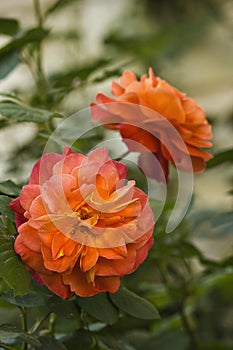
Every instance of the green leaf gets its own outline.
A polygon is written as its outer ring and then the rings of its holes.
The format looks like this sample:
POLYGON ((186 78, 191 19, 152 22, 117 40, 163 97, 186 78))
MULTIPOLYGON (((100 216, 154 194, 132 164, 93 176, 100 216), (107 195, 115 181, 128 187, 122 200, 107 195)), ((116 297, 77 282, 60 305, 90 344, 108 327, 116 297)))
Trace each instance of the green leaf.
POLYGON ((0 114, 5 117, 8 118, 13 119, 19 122, 28 122, 43 123, 55 117, 61 117, 61 115, 56 113, 52 113, 52 112, 45 110, 26 106, 10 102, 0 102, 0 114))
POLYGON ((18 64, 20 62, 19 51, 18 49, 15 49, 1 57, 0 58, 0 80, 5 78, 18 64))
POLYGON ((229 149, 222 151, 215 154, 213 158, 207 162, 207 169, 210 168, 220 165, 223 163, 228 162, 233 162, 233 149, 229 149))
POLYGON ((6 218, 11 219, 9 220, 14 221, 15 215, 13 211, 9 208, 9 205, 12 200, 10 197, 1 195, 0 198, 0 213, 6 218))
POLYGON ((114 304, 115 305, 124 312, 127 313, 132 316, 141 319, 158 319, 160 318, 158 310, 156 309, 154 305, 147 300, 137 295, 124 287, 122 287, 114 294, 109 294, 111 299, 114 304))
POLYGON ((1 325, 0 326, 0 338, 1 340, 8 339, 20 338, 23 341, 27 343, 37 347, 41 345, 40 341, 34 336, 25 332, 26 331, 21 330, 15 326, 10 324, 3 324, 1 325))
POLYGON ((13 39, 10 42, 0 49, 0 79, 2 79, 6 77, 16 66, 20 61, 20 52, 25 46, 26 45, 30 43, 39 42, 44 39, 47 35, 48 31, 36 28, 27 31, 23 31, 21 32, 13 39))
POLYGON ((41 294, 34 292, 29 292, 28 294, 20 296, 14 296, 14 294, 13 290, 9 290, 1 293, 1 297, 5 300, 9 302, 11 304, 20 306, 25 307, 32 307, 45 305, 45 300, 41 294))
POLYGON ((65 6, 75 1, 78 1, 76 0, 58 0, 48 8, 45 13, 45 16, 47 16, 53 13, 58 10, 62 9, 65 6))
POLYGON ((15 34, 19 29, 19 23, 16 19, 4 18, 0 18, 0 32, 1 34, 10 35, 10 36, 15 34))
POLYGON ((40 340, 41 346, 37 349, 44 350, 67 350, 67 349, 64 344, 57 340, 51 335, 47 335, 39 337, 39 342, 40 340))
POLYGON ((58 315, 59 315, 67 319, 72 319, 79 320, 80 318, 79 313, 77 309, 77 306, 74 301, 67 300, 63 300, 60 298, 56 296, 52 296, 52 297, 48 299, 47 304, 50 310, 58 315))
POLYGON ((19 196, 21 189, 21 187, 16 184, 12 181, 11 180, 7 180, 3 182, 0 182, 0 193, 7 195, 14 196, 19 196))
POLYGON ((70 336, 66 336, 66 337, 63 341, 68 350, 89 349, 93 349, 94 344, 95 342, 93 338, 92 337, 90 332, 83 329, 80 329, 80 330, 73 332, 70 336))
POLYGON ((28 294, 31 278, 30 274, 14 250, 14 239, 11 237, 0 236, 0 265, 1 267, 0 272, 0 276, 14 291, 14 296, 20 295, 28 294))
POLYGON ((113 304, 111 302, 108 297, 106 293, 101 293, 94 296, 85 298, 79 297, 76 299, 79 306, 86 312, 93 317, 105 323, 110 324, 114 324, 118 319, 118 314, 117 310, 113 304))

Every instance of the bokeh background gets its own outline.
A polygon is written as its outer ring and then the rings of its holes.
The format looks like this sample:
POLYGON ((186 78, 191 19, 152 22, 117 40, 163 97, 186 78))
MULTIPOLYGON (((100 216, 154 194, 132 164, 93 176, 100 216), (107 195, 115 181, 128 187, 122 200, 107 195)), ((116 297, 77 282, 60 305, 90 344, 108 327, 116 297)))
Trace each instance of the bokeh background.
MULTIPOLYGON (((175 286, 186 286, 182 291, 188 294, 186 312, 201 344, 200 349, 230 349, 233 343, 233 312, 232 297, 233 293, 232 252, 233 245, 232 226, 232 155, 229 151, 232 147, 233 91, 233 46, 232 35, 233 3, 229 0, 67 0, 60 1, 40 0, 41 10, 45 17, 44 26, 49 32, 42 41, 42 63, 47 85, 46 103, 42 101, 36 80, 27 64, 29 48, 20 52, 20 61, 12 59, 12 69, 0 82, 0 93, 14 94, 32 106, 50 109, 67 116, 89 105, 99 91, 110 95, 110 81, 118 78, 124 69, 134 70, 138 75, 146 73, 150 65, 159 76, 193 97, 204 108, 213 127, 213 153, 218 155, 204 173, 195 175, 194 200, 184 223, 176 230, 172 242, 162 233, 167 213, 159 222, 155 237, 158 241, 147 265, 126 282, 129 286, 155 303, 161 311, 162 319, 155 324, 138 324, 127 320, 129 326, 123 325, 130 349, 155 349, 156 344, 160 349, 187 349, 187 342, 177 317, 179 313, 174 301, 182 299, 175 286), (179 257, 181 253, 174 250, 180 245, 189 264, 188 271, 180 265, 179 257), (163 275, 157 276, 156 264, 161 265, 166 260, 163 275)), ((11 179, 20 184, 26 181, 32 165, 42 154, 44 143, 43 134, 37 124, 25 122, 19 123, 2 118, 0 133, 0 181, 11 179)), ((37 27, 37 21, 32 0, 9 0, 0 2, 0 17, 18 19, 22 30, 37 27)), ((0 34, 0 44, 3 48, 12 38, 0 34)), ((118 338, 121 329, 114 329, 118 338)))

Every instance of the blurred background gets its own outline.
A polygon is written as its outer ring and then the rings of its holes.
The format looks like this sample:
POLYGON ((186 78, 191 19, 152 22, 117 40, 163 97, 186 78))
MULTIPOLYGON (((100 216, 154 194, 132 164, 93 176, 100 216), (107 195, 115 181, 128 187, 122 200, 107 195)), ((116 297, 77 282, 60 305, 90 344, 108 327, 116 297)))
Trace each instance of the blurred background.
MULTIPOLYGON (((179 335, 179 342, 175 346, 180 325, 176 317, 178 312, 169 295, 179 293, 175 287, 188 283, 190 275, 180 267, 179 252, 174 253, 178 246, 183 244, 183 254, 188 260, 193 274, 188 288, 187 315, 201 342, 200 349, 230 349, 233 344, 233 312, 232 297, 233 293, 232 254, 233 243, 232 228, 232 173, 233 65, 233 45, 232 36, 233 2, 229 0, 100 0, 40 0, 40 10, 43 16, 43 26, 39 27, 40 19, 35 12, 35 1, 23 0, 9 0, 0 2, 0 17, 17 20, 17 29, 10 34, 4 32, 4 22, 0 22, 1 33, 0 38, 0 98, 16 96, 32 106, 58 112, 66 117, 88 105, 100 91, 110 95, 110 81, 118 78, 124 69, 134 70, 138 75, 146 73, 150 65, 156 74, 197 100, 206 113, 213 128, 213 153, 217 155, 204 173, 195 175, 194 199, 185 222, 175 231, 172 241, 160 234, 163 230, 166 214, 158 224, 155 248, 147 265, 136 274, 137 278, 129 277, 128 285, 150 299, 159 307, 163 317, 160 323, 149 325, 132 324, 125 337, 134 349, 155 349, 155 345, 164 350, 187 348, 186 338, 179 335), (32 55, 34 42, 30 44, 30 38, 15 44, 15 40, 33 28, 45 31, 39 39, 41 50, 41 68, 46 81, 42 81, 32 62, 39 58, 32 55), (165 276, 170 274, 168 286, 164 287, 164 276, 158 278, 154 267, 164 259, 167 261, 165 276), (146 284, 147 267, 150 274, 150 285, 146 284), (41 93, 42 83, 46 84, 44 98, 41 93), (6 55, 5 46, 14 41, 6 55), (140 341, 134 329, 139 329, 140 341)), ((46 131, 44 126, 25 121, 20 122, 2 117, 0 121, 0 181, 11 179, 18 183, 24 183, 33 164, 41 155, 45 142, 44 135, 46 131)))

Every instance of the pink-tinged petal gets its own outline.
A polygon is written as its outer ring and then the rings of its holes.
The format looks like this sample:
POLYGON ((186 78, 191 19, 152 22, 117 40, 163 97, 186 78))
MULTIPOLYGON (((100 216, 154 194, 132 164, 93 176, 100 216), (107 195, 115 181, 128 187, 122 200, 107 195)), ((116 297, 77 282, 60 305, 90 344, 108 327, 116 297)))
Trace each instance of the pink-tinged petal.
POLYGON ((69 146, 65 146, 63 149, 62 155, 67 156, 68 156, 72 154, 72 150, 69 146))
POLYGON ((127 169, 126 165, 117 161, 113 161, 114 164, 117 169, 118 175, 120 180, 124 180, 126 177, 127 169))
POLYGON ((53 153, 45 153, 47 154, 43 154, 43 155, 33 168, 30 177, 29 184, 39 184, 41 185, 49 179, 53 174, 53 169, 54 165, 62 159, 64 158, 64 156, 59 154, 53 153))
POLYGON ((104 163, 109 160, 110 160, 108 153, 108 150, 105 148, 98 148, 88 153, 88 160, 89 162, 100 163, 104 163))
POLYGON ((29 212, 32 219, 35 220, 39 218, 48 214, 49 212, 49 211, 44 201, 43 200, 41 195, 40 195, 33 200, 29 209, 29 212))
POLYGON ((16 225, 17 228, 22 224, 27 221, 27 218, 25 218, 24 213, 25 211, 23 207, 21 206, 20 201, 20 197, 16 197, 18 198, 13 199, 10 204, 9 206, 11 210, 15 211, 16 225))
POLYGON ((91 103, 90 105, 92 117, 93 121, 97 121, 103 123, 106 128, 111 129, 116 129, 118 123, 122 121, 122 118, 119 116, 111 113, 107 110, 104 107, 104 105, 100 105, 100 106, 94 103, 91 103))
POLYGON ((123 87, 114 81, 112 81, 111 88, 111 93, 115 96, 117 97, 123 94, 124 94, 125 90, 123 87))
POLYGON ((73 169, 81 165, 82 161, 86 158, 84 155, 80 154, 70 154, 65 158, 58 162, 53 168, 53 173, 54 175, 67 174, 71 174, 73 169))
POLYGON ((132 83, 136 81, 137 81, 136 75, 131 71, 124 71, 120 78, 120 84, 124 87, 126 87, 132 83))
POLYGON ((99 257, 99 254, 97 249, 93 247, 85 247, 82 252, 80 260, 80 267, 81 271, 86 272, 96 265, 97 261, 99 257))
POLYGON ((40 186, 35 184, 36 185, 32 184, 34 185, 28 184, 30 185, 25 185, 22 189, 21 193, 20 194, 20 202, 22 206, 25 210, 29 211, 32 201, 38 196, 40 195, 40 186))
POLYGON ((68 214, 73 212, 68 203, 67 198, 72 191, 77 188, 77 179, 73 176, 66 174, 62 175, 54 175, 42 186, 41 191, 41 195, 43 200, 46 204, 51 212, 56 214, 60 214, 64 213, 68 214))
POLYGON ((96 183, 96 185, 98 192, 102 187, 103 193, 107 192, 107 194, 110 194, 115 190, 120 179, 119 177, 118 170, 115 165, 113 161, 107 161, 101 167, 98 172, 99 180, 97 176, 96 183))
POLYGON ((159 182, 168 182, 168 178, 169 172, 168 162, 163 156, 161 152, 155 153, 148 152, 144 152, 139 156, 138 165, 144 174, 150 178, 152 178, 158 181, 159 182))
POLYGON ((42 274, 40 274, 41 279, 46 286, 55 294, 59 296, 64 299, 71 297, 73 294, 70 290, 69 286, 65 285, 64 283, 61 275, 57 273, 53 273, 53 274, 49 276, 42 274))
POLYGON ((40 252, 41 243, 40 241, 37 230, 34 229, 28 225, 28 222, 26 222, 19 227, 18 231, 21 237, 21 242, 29 249, 33 252, 41 253, 40 252))
POLYGON ((107 96, 101 93, 99 93, 98 95, 97 93, 96 99, 99 104, 103 104, 110 103, 114 102, 115 104, 115 100, 111 98, 110 98, 107 96))

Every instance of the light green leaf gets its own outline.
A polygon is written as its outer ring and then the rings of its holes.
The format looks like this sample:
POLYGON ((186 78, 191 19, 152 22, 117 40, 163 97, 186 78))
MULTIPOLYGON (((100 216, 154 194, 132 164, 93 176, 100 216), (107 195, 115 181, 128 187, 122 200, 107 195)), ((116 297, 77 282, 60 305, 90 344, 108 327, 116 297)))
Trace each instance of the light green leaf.
POLYGON ((77 302, 80 307, 86 312, 93 317, 103 322, 108 324, 112 324, 116 322, 118 319, 118 314, 117 310, 113 304, 111 302, 108 297, 106 293, 101 293, 94 296, 85 298, 79 297, 77 297, 77 302))
POLYGON ((27 270, 25 266, 21 261, 19 257, 14 250, 14 239, 9 236, 7 237, 0 235, 0 265, 1 267, 0 272, 0 276, 14 291, 14 296, 27 294, 29 290, 31 278, 30 274, 27 270))
POLYGON ((42 123, 47 121, 55 117, 61 117, 61 115, 56 113, 53 113, 49 111, 41 109, 35 108, 30 107, 14 103, 8 102, 0 102, 0 114, 4 117, 8 118, 13 119, 19 122, 29 122, 42 123))
POLYGON ((0 182, 0 193, 2 193, 6 195, 15 196, 19 196, 21 189, 21 187, 16 184, 12 181, 11 180, 7 180, 3 182, 0 182))
POLYGON ((132 316, 141 319, 158 319, 160 318, 158 310, 156 309, 154 305, 147 300, 137 295, 124 287, 122 287, 114 294, 109 294, 111 299, 114 304, 115 305, 124 312, 127 313, 132 316))
POLYGON ((10 36, 15 34, 19 29, 19 23, 16 19, 6 18, 0 18, 0 32, 1 34, 10 35, 10 36))

